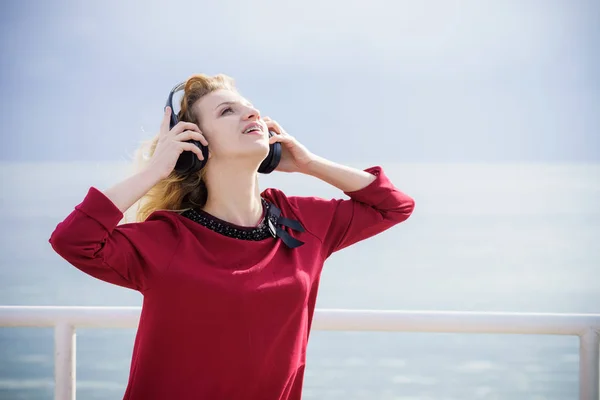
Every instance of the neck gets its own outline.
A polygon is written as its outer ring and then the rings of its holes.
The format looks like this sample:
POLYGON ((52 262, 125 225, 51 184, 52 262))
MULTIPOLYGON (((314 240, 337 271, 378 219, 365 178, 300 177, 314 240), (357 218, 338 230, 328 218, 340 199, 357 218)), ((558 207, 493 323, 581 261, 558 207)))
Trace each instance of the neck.
POLYGON ((224 221, 240 226, 251 227, 255 226, 260 222, 263 212, 257 173, 253 168, 227 160, 227 163, 220 164, 213 158, 211 168, 206 169, 204 179, 208 192, 207 201, 202 210, 224 221))

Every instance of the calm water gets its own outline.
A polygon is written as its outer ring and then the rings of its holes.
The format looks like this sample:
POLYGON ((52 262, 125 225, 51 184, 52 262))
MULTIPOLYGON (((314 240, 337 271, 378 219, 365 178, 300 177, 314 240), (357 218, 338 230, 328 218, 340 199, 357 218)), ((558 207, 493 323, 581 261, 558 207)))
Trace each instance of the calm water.
MULTIPOLYGON (((397 186, 417 199, 417 209, 409 221, 333 256, 325 266, 318 308, 600 313, 600 165, 382 165, 397 186)), ((576 338, 548 336, 311 332, 304 399, 513 399, 576 399, 578 395, 578 343, 576 338)), ((127 169, 119 164, 0 164, 1 180, 0 305, 141 305, 138 293, 99 282, 76 270, 53 253, 47 239, 54 228, 83 197, 91 184, 103 189, 125 176, 127 169)), ((0 329, 0 399, 51 399, 53 394, 53 342, 51 329, 0 329)), ((127 381, 134 331, 80 329, 77 341, 77 398, 94 400, 121 398, 127 381)), ((277 186, 289 194, 339 196, 337 190, 306 176, 277 174, 262 178, 262 186, 277 186)), ((363 168, 373 164, 363 163, 355 166, 363 168)))

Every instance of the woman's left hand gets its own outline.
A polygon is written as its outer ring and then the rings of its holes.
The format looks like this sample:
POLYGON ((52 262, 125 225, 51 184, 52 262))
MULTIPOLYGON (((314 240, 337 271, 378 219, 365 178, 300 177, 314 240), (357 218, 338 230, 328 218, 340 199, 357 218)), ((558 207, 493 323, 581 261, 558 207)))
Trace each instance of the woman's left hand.
POLYGON ((275 121, 268 117, 263 118, 268 128, 268 129, 276 134, 269 138, 269 143, 272 144, 276 142, 280 142, 282 146, 282 150, 281 161, 275 170, 285 172, 302 172, 308 169, 308 165, 316 158, 309 150, 290 135, 275 121))

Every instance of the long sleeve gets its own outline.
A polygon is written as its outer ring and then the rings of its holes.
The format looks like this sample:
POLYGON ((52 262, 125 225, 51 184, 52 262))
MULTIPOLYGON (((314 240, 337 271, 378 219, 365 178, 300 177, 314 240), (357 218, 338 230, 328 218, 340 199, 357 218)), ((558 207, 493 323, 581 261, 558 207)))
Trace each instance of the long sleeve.
POLYGON ((139 291, 147 290, 153 274, 159 269, 167 266, 176 250, 178 239, 177 225, 175 221, 159 216, 140 223, 118 225, 124 214, 97 188, 91 187, 82 202, 69 214, 65 220, 59 223, 49 239, 50 244, 57 253, 71 264, 85 273, 104 281, 139 291))
POLYGON ((333 253, 360 241, 364 240, 384 231, 408 219, 413 211, 415 203, 413 199, 396 188, 385 174, 380 166, 375 166, 364 170, 376 176, 376 179, 367 186, 357 191, 344 193, 351 199, 334 199, 328 200, 315 197, 290 197, 290 204, 296 213, 302 216, 302 222, 309 231, 320 238, 323 244, 323 253, 326 258, 333 253))

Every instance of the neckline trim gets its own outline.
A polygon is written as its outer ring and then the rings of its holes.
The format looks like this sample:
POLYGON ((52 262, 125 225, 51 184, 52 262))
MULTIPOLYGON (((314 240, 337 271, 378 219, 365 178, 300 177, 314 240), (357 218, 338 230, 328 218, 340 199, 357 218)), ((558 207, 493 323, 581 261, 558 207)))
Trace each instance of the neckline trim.
POLYGON ((262 218, 256 227, 247 227, 234 224, 223 220, 201 209, 191 209, 184 211, 181 215, 217 233, 225 236, 243 240, 258 241, 272 237, 268 226, 267 219, 270 219, 272 223, 276 223, 277 219, 269 214, 270 203, 261 197, 263 208, 262 218))
POLYGON ((261 227, 265 223, 265 219, 269 206, 265 199, 261 198, 262 208, 262 215, 257 225, 255 226, 243 226, 232 223, 221 219, 201 209, 193 209, 193 212, 197 213, 209 220, 215 221, 215 222, 228 227, 232 229, 236 229, 246 231, 251 231, 261 227))

